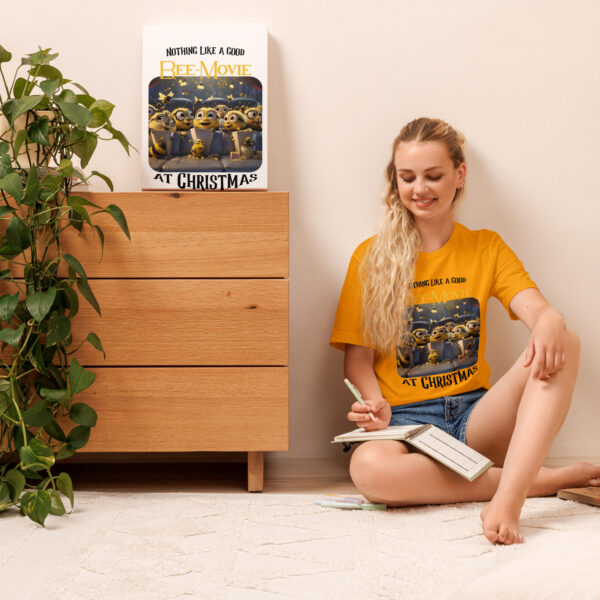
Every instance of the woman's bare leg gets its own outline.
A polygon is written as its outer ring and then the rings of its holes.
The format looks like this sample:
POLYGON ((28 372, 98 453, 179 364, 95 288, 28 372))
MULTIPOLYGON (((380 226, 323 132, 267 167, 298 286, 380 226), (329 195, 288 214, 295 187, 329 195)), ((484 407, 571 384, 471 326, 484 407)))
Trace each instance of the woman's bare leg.
POLYGON ((522 366, 523 355, 481 400, 471 414, 467 427, 468 444, 506 468, 492 468, 473 482, 469 482, 424 455, 409 452, 403 443, 392 441, 367 442, 358 447, 353 454, 350 471, 354 483, 367 498, 394 506, 436 503, 493 500, 482 513, 484 533, 492 542, 513 543, 523 540, 518 528, 518 519, 525 497, 551 495, 563 487, 577 487, 600 484, 600 468, 584 462, 557 469, 546 469, 541 466, 553 440, 567 414, 578 366, 579 341, 576 335, 569 333, 567 363, 561 371, 545 381, 534 380, 529 377, 529 369, 522 366))
MULTIPOLYGON (((403 442, 390 440, 366 441, 355 449, 351 459, 350 472, 353 482, 361 493, 370 501, 387 503, 390 507, 491 500, 497 492, 503 469, 498 467, 492 467, 474 481, 470 482, 427 456, 416 452, 410 452, 403 442)), ((579 463, 554 469, 541 467, 528 490, 528 497, 554 495, 560 488, 569 487, 600 486, 600 467, 585 463, 579 463)))
POLYGON ((467 427, 467 438, 469 445, 498 462, 502 461, 503 469, 497 491, 489 505, 482 512, 483 532, 490 541, 510 544, 522 541, 518 521, 521 509, 530 488, 545 459, 553 441, 567 415, 577 374, 579 358, 579 339, 574 333, 568 331, 567 342, 567 362, 561 370, 544 380, 536 380, 531 377, 529 368, 522 367, 522 356, 501 380, 482 399, 471 414, 467 427), (514 424, 512 432, 510 426, 511 419, 514 424), (522 394, 517 393, 522 385, 522 394))

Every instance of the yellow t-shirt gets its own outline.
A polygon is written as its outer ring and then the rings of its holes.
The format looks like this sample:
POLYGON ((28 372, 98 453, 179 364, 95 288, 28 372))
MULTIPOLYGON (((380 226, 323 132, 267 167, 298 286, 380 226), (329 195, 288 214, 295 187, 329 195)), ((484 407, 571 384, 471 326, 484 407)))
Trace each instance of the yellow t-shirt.
MULTIPOLYGON (((419 253, 412 290, 413 298, 409 315, 409 329, 396 353, 375 360, 374 369, 383 395, 392 406, 463 393, 483 387, 489 388, 490 367, 485 360, 487 299, 491 296, 497 297, 509 313, 510 319, 517 319, 508 306, 511 300, 519 291, 536 286, 517 257, 496 232, 485 230, 472 231, 456 222, 451 237, 443 247, 433 252, 419 253)), ((361 286, 359 278, 359 266, 373 238, 370 238, 359 245, 352 256, 341 294, 330 343, 333 347, 344 350, 347 343, 366 347, 361 330, 361 286)))

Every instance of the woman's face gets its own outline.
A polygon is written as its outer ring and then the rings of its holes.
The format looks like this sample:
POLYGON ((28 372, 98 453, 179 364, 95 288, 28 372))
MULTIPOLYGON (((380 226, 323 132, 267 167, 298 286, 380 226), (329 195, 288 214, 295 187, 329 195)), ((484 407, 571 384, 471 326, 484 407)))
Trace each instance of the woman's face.
POLYGON ((402 203, 414 216, 416 220, 437 220, 453 219, 452 211, 454 199, 457 189, 463 185, 467 166, 463 163, 455 168, 445 143, 437 140, 422 142, 401 142, 396 149, 394 160, 397 186, 402 203))

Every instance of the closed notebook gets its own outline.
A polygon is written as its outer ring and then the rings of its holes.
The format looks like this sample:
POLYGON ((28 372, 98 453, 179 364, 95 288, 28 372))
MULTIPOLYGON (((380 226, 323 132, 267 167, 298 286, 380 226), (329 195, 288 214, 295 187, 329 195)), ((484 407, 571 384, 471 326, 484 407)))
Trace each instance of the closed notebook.
POLYGON ((426 425, 390 426, 383 430, 369 431, 359 428, 347 433, 335 437, 332 443, 342 443, 346 444, 371 440, 401 440, 413 446, 472 482, 494 464, 492 461, 460 441, 433 425, 427 424, 426 425))
POLYGON ((577 488, 563 489, 558 491, 557 496, 562 499, 569 500, 573 500, 600 507, 600 488, 596 487, 587 487, 585 488, 577 488))

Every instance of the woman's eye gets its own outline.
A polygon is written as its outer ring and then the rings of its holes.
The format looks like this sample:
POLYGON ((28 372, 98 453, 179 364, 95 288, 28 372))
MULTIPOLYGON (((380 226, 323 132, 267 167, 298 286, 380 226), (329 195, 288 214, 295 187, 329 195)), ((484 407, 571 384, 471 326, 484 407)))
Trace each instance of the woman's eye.
POLYGON ((431 176, 428 178, 432 181, 438 181, 440 180, 442 176, 440 175, 439 176, 435 176, 435 177, 431 176))
POLYGON ((414 181, 414 178, 412 179, 401 178, 404 183, 410 183, 414 181))

